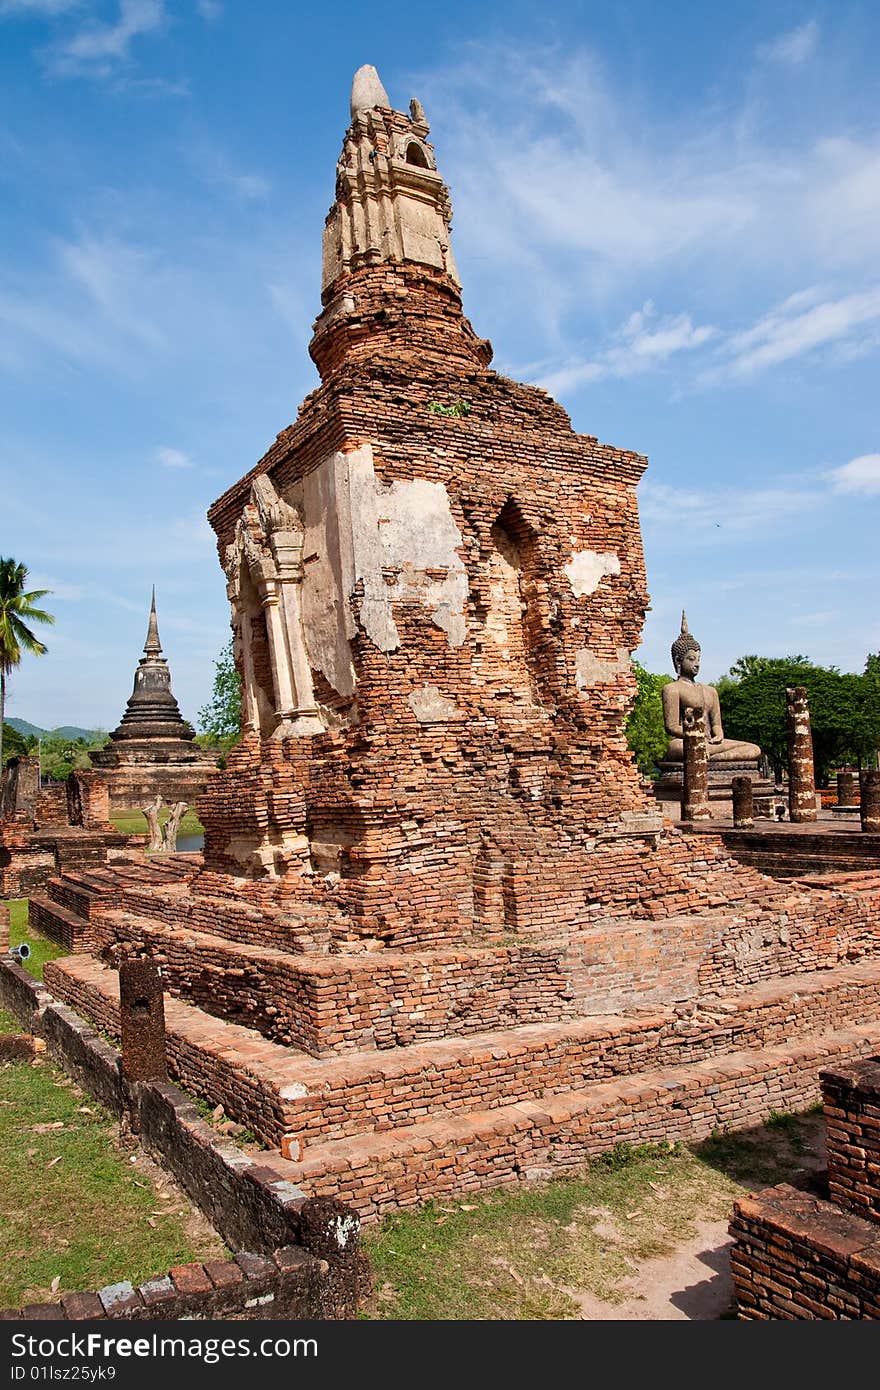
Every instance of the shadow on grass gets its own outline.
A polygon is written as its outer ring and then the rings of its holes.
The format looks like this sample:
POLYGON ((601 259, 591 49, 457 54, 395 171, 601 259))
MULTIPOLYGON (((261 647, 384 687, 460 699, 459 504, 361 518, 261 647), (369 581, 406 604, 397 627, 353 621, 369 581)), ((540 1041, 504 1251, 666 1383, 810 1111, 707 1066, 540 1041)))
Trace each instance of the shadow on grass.
POLYGON ((784 1182, 799 1187, 811 1186, 825 1167, 825 1132, 821 1105, 799 1114, 786 1113, 772 1114, 766 1122, 744 1130, 717 1132, 701 1143, 692 1146, 692 1152, 701 1162, 723 1173, 746 1188, 754 1190, 784 1182))

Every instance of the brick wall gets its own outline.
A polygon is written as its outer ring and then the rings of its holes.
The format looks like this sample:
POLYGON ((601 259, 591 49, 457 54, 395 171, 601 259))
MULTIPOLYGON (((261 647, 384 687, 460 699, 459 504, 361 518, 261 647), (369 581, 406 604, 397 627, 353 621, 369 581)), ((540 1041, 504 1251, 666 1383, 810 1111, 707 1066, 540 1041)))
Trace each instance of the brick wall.
POLYGON ((880 1059, 873 1058, 865 1061, 824 1071, 820 1075, 826 1125, 829 1194, 836 1203, 874 1221, 880 1221, 880 1059))
POLYGON ((354 1268, 328 1278, 326 1263, 299 1246, 278 1248, 268 1258, 245 1250, 230 1260, 182 1265, 144 1281, 137 1288, 124 1279, 95 1291, 68 1292, 54 1301, 0 1311, 0 1319, 78 1321, 107 1319, 131 1321, 210 1320, 322 1320, 354 1317, 357 1304, 357 1279, 354 1268))
MULTIPOLYGON (((849 968, 831 978, 799 977, 790 988, 768 984, 723 1002, 714 1012, 708 999, 697 1016, 689 1007, 530 1027, 471 1038, 422 1043, 398 1055, 340 1054, 332 1063, 314 1061, 267 1042, 259 1045, 239 1027, 213 1026, 170 997, 165 1000, 170 1071, 189 1090, 210 1099, 268 1143, 277 1145, 286 1133, 307 1146, 347 1136, 418 1124, 432 1114, 489 1110, 584 1087, 616 1077, 680 1067, 725 1054, 779 1047, 810 1028, 830 1036, 875 1021, 880 1003, 880 965, 849 968), (243 1067, 238 1059, 246 1051, 249 1061, 243 1067)), ((111 1036, 120 1037, 117 974, 82 959, 55 962, 45 967, 53 993, 111 1036)), ((809 1098, 817 1097, 815 1078, 809 1075, 809 1098)))

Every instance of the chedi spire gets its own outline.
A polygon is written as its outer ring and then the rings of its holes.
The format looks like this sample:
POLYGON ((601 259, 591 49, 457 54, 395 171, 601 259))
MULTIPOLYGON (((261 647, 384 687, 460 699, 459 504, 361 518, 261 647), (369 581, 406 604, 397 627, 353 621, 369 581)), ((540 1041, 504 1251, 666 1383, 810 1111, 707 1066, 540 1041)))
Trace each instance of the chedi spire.
POLYGON ((454 364, 456 370, 488 366, 492 346, 477 337, 462 313, 460 284, 451 245, 452 208, 448 190, 438 170, 424 109, 416 97, 411 99, 407 113, 394 109, 374 65, 363 65, 354 75, 351 96, 351 119, 336 168, 336 195, 324 227, 321 295, 324 308, 316 323, 310 352, 325 379, 345 361, 399 352, 400 348, 454 364))
POLYGON ((377 107, 390 108, 390 101, 375 66, 367 64, 361 66, 353 76, 350 107, 352 120, 361 112, 377 107))
POLYGON ((148 625, 148 631, 144 651, 148 656, 161 655, 162 649, 158 631, 155 596, 155 584, 152 589, 151 606, 148 625))

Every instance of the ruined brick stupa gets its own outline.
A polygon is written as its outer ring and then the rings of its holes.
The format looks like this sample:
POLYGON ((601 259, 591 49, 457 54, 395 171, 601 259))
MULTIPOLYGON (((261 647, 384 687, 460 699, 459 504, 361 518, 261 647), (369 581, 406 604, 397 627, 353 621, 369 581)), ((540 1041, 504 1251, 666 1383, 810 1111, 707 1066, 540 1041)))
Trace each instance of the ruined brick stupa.
MULTIPOLYGON (((373 68, 358 72, 324 242, 322 305, 310 347, 322 381, 261 460, 210 508, 232 607, 235 657, 243 680, 243 738, 197 804, 207 833, 203 862, 178 886, 101 881, 80 938, 102 952, 134 951, 158 958, 174 1002, 174 1065, 184 1082, 284 1153, 264 1160, 308 1191, 341 1195, 366 1215, 456 1188, 490 1185, 569 1164, 619 1141, 695 1136, 815 1097, 817 1056, 851 1056, 878 1047, 877 876, 783 885, 735 863, 716 836, 673 829, 643 791, 624 733, 636 687, 631 665, 648 600, 635 492, 646 459, 573 432, 567 412, 544 392, 493 373, 490 346, 465 319, 450 238, 451 207, 418 101, 394 111, 373 68)), ((116 1005, 114 972, 76 954, 46 968, 51 990, 106 1023, 116 1005)))
POLYGON ((171 688, 171 674, 159 639, 154 587, 152 597, 144 653, 135 672, 133 689, 121 721, 105 747, 90 754, 93 765, 107 776, 111 808, 139 806, 159 794, 167 802, 185 801, 190 804, 204 788, 215 767, 215 761, 194 745, 195 731, 183 718, 171 688))

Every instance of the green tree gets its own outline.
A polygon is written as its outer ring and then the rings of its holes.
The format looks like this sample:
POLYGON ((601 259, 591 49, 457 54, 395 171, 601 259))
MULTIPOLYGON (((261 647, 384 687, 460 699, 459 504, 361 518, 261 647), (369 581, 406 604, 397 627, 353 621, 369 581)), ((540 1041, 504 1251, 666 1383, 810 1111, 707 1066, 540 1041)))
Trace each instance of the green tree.
POLYGON ((867 670, 864 675, 843 674, 835 667, 819 667, 802 655, 780 658, 742 657, 717 684, 725 735, 759 744, 773 765, 778 778, 788 762, 785 695, 786 687, 803 686, 808 690, 815 767, 818 783, 825 785, 832 770, 842 762, 861 762, 870 757, 880 742, 880 677, 867 670))
POLYGON ((42 739, 41 748, 41 768, 44 775, 55 780, 64 780, 74 769, 81 770, 90 768, 89 749, 98 745, 83 738, 72 739, 53 738, 42 739))
POLYGON ((198 711, 198 726, 212 743, 226 752, 241 735, 241 680, 234 663, 232 638, 229 639, 217 658, 211 697, 208 703, 198 711))
POLYGON ((27 624, 31 622, 54 624, 54 616, 35 606, 35 602, 48 594, 49 590, 25 590, 28 572, 24 565, 10 558, 0 558, 0 768, 3 764, 3 726, 7 680, 10 673, 20 662, 23 653, 38 655, 46 654, 47 648, 27 624))
POLYGON ((25 736, 13 726, 7 723, 3 725, 2 738, 3 756, 7 762, 12 757, 32 754, 37 748, 39 743, 35 735, 25 736))
POLYGON ((672 678, 667 675, 658 675, 651 673, 638 662, 634 660, 632 664, 638 687, 636 698, 626 725, 627 741, 636 758, 639 769, 645 773, 650 773, 665 752, 668 740, 665 730, 660 691, 672 678))

